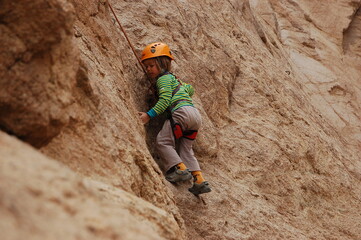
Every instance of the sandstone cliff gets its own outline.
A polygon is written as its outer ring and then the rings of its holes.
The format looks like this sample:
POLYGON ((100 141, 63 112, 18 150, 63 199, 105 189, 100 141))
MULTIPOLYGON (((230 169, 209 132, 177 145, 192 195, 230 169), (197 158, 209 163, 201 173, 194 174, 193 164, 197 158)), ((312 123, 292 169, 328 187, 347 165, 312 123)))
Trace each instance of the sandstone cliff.
POLYGON ((205 205, 186 190, 191 183, 174 186, 164 180, 161 161, 153 147, 154 138, 161 125, 162 117, 143 127, 137 117, 137 111, 147 111, 151 104, 150 86, 117 24, 105 0, 23 0, 19 1, 1 0, 0 7, 0 230, 4 239, 361 239, 361 123, 360 119, 361 97, 361 0, 344 0, 329 2, 303 0, 259 1, 255 0, 231 1, 110 1, 138 53, 149 42, 162 41, 170 45, 176 58, 172 68, 181 79, 192 84, 196 89, 195 102, 203 115, 204 125, 195 146, 196 154, 207 178, 213 186, 213 192, 204 196, 205 205))

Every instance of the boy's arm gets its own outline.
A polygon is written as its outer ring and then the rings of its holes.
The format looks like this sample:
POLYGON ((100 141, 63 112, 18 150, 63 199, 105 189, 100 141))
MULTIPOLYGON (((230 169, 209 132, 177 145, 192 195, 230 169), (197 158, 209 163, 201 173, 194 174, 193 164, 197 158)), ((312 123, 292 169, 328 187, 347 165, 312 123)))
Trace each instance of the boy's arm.
POLYGON ((189 96, 192 97, 194 93, 194 89, 192 85, 190 84, 184 83, 186 82, 181 81, 182 85, 187 93, 188 93, 189 96))
POLYGON ((171 77, 168 75, 164 75, 157 80, 157 87, 159 94, 159 99, 158 101, 153 108, 152 108, 146 113, 152 118, 153 118, 163 113, 167 108, 170 105, 172 96, 171 81, 171 77))

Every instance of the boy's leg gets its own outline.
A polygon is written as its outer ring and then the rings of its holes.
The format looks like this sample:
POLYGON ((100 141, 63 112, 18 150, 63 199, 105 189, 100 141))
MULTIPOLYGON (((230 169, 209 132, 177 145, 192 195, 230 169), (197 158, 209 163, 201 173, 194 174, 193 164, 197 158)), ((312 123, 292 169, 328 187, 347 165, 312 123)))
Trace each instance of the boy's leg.
POLYGON ((179 155, 180 157, 188 168, 189 168, 190 171, 199 171, 201 170, 197 159, 196 158, 194 154, 193 147, 192 149, 193 143, 195 141, 184 138, 181 138, 179 144, 179 155))
POLYGON ((161 130, 158 134, 156 140, 156 145, 157 149, 161 155, 164 166, 164 168, 166 172, 171 168, 176 165, 182 162, 182 160, 176 151, 175 146, 175 141, 172 130, 170 125, 170 121, 166 120, 161 130))
POLYGON ((204 179, 201 171, 199 165, 198 160, 195 158, 194 153, 192 147, 193 141, 188 139, 182 138, 180 142, 180 154, 181 158, 190 170, 192 175, 194 179, 194 181, 193 186, 188 190, 191 192, 195 195, 203 194, 206 193, 211 192, 211 188, 208 182, 204 179))
MULTIPOLYGON (((180 156, 183 161, 191 171, 194 178, 193 186, 188 190, 195 195, 203 194, 205 193, 212 192, 208 182, 203 178, 198 161, 194 156, 193 147, 193 141, 185 138, 180 138, 179 152, 180 156)), ((183 130, 198 130, 202 123, 200 114, 198 110, 194 108, 190 107, 185 107, 175 111, 174 117, 182 126, 183 130)))
MULTIPOLYGON (((184 131, 189 130, 198 130, 201 126, 202 121, 201 116, 198 110, 193 107, 187 106, 179 109, 174 112, 173 117, 175 121, 179 123, 184 131)), ((194 155, 193 149, 193 145, 194 141, 186 138, 181 138, 179 141, 179 153, 180 157, 186 165, 191 171, 200 171, 200 167, 198 161, 194 155)))
POLYGON ((195 182, 199 184, 205 181, 205 179, 204 179, 200 168, 199 163, 194 154, 192 147, 193 141, 188 139, 182 138, 180 142, 179 150, 180 156, 183 161, 187 166, 191 172, 195 182))

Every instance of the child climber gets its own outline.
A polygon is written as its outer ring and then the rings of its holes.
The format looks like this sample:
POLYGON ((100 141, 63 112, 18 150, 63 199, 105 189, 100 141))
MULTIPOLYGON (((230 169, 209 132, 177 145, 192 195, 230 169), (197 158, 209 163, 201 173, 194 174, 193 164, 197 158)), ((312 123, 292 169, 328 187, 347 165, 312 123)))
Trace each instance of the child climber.
POLYGON ((169 111, 169 118, 164 124, 156 139, 156 147, 165 163, 166 179, 172 183, 190 180, 193 176, 194 182, 189 191, 196 195, 207 193, 211 191, 209 184, 203 177, 199 164, 195 156, 192 148, 193 142, 201 125, 201 116, 198 110, 193 106, 192 97, 194 90, 192 86, 183 82, 178 79, 170 72, 171 62, 174 58, 171 54, 169 47, 163 43, 157 42, 146 46, 142 53, 141 60, 146 70, 149 77, 156 83, 159 99, 155 106, 147 112, 139 112, 140 118, 144 125, 151 119, 161 114, 166 111, 169 111), (176 150, 176 138, 179 143, 179 154, 176 150))

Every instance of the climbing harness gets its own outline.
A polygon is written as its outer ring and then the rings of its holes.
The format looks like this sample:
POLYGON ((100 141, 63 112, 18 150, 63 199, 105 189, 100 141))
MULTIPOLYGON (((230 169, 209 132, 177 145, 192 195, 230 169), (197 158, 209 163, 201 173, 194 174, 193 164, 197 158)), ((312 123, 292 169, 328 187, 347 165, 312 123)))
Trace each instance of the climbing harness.
POLYGON ((175 123, 171 115, 170 115, 169 119, 171 123, 173 133, 176 140, 177 140, 183 137, 190 140, 195 140, 198 133, 198 131, 196 130, 191 130, 183 131, 180 124, 179 123, 175 123))
POLYGON ((109 1, 107 0, 106 1, 118 24, 126 39, 134 54, 138 62, 146 75, 147 75, 146 69, 145 68, 138 57, 135 50, 128 37, 125 31, 117 17, 109 1))
MULTIPOLYGON (((168 117, 170 121, 174 137, 175 137, 175 140, 177 140, 183 137, 190 140, 195 140, 198 133, 198 131, 196 130, 191 130, 183 131, 181 126, 180 124, 175 122, 172 116, 172 114, 171 110, 180 102, 185 101, 183 100, 178 100, 169 107, 167 109, 168 113, 168 117)), ((179 83, 178 85, 172 93, 172 97, 179 91, 182 84, 176 77, 179 83)), ((171 73, 170 73, 170 74, 174 75, 171 73)))

